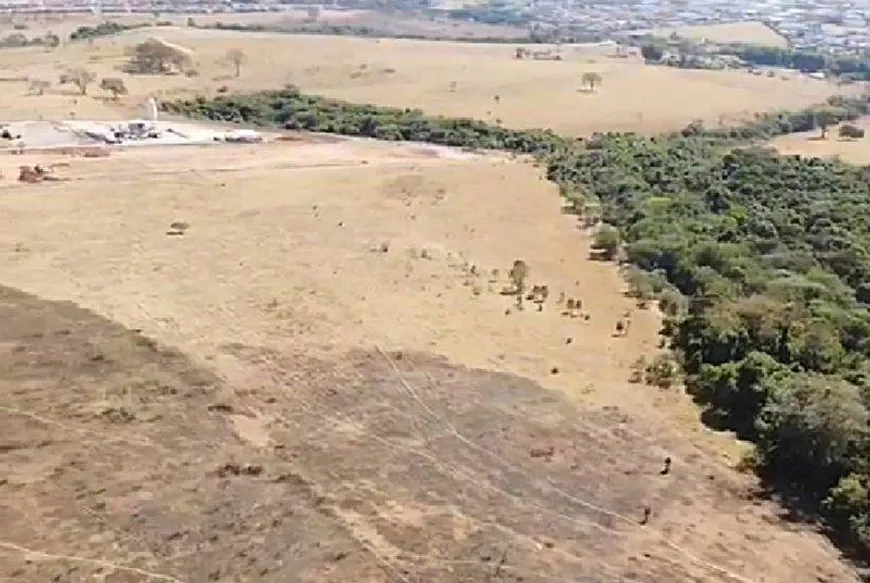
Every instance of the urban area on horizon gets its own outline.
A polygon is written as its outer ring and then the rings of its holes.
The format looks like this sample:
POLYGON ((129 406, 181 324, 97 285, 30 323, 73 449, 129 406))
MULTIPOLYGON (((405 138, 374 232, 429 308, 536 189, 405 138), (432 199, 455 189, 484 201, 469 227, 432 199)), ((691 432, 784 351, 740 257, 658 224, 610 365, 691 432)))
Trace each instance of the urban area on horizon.
MULTIPOLYGON (((696 2, 661 0, 648 0, 601 2, 581 2, 574 0, 542 0, 520 1, 500 0, 470 4, 435 0, 417 2, 400 0, 393 3, 395 9, 424 11, 437 17, 494 24, 510 24, 531 27, 558 27, 593 38, 607 39, 625 32, 754 21, 762 23, 784 39, 792 49, 856 55, 870 54, 870 1, 783 0, 761 0, 757 2, 730 2, 723 0, 707 0, 696 2)), ((314 6, 305 2, 277 1, 238 2, 215 0, 183 0, 176 2, 163 0, 5 0, 0 3, 0 13, 17 14, 99 13, 109 16, 113 14, 226 14, 260 12, 280 12, 314 6)), ((322 6, 333 10, 384 9, 384 3, 373 0, 335 0, 322 6)))

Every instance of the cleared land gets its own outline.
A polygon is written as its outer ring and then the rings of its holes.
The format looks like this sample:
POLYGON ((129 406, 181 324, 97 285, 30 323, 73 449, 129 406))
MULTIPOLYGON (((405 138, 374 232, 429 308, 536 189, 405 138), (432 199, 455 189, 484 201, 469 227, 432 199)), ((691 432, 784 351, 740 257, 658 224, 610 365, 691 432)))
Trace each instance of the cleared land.
POLYGON ((657 314, 631 306, 614 266, 586 260, 590 244, 536 168, 499 156, 481 156, 421 146, 319 138, 259 146, 130 150, 102 159, 71 159, 56 155, 8 156, 7 168, 22 163, 54 164, 67 182, 24 186, 7 179, 0 189, 0 269, 5 283, 50 300, 70 300, 95 312, 0 289, 0 427, 4 427, 0 457, 0 577, 19 581, 140 580, 380 581, 721 581, 858 580, 820 536, 785 523, 770 505, 748 498, 752 484, 721 462, 729 439, 703 431, 683 395, 627 383, 631 361, 656 353, 657 314), (548 283, 552 297, 542 311, 512 309, 513 300, 500 294, 508 266, 518 257, 530 263, 532 283, 548 283), (560 292, 582 299, 589 320, 564 316, 553 300, 560 292), (613 337, 614 323, 632 311, 629 335, 613 337), (675 459, 670 475, 658 475, 665 454, 675 459), (636 524, 646 504, 653 510, 649 526, 636 524), (182 233, 167 234, 172 222, 188 223, 182 233))
MULTIPOLYGON (((860 165, 870 164, 870 138, 852 139, 843 139, 838 137, 838 127, 831 127, 825 140, 819 139, 819 131, 794 134, 778 137, 770 143, 781 153, 827 158, 836 156, 848 162, 860 165)), ((864 118, 853 123, 866 131, 865 135, 870 137, 870 118, 864 118)))
POLYGON ((668 36, 674 33, 684 38, 701 41, 705 40, 716 43, 745 43, 768 46, 781 47, 788 47, 787 39, 761 22, 751 21, 719 24, 670 28, 659 28, 648 31, 659 36, 668 36))
POLYGON ((53 52, 32 49, 3 51, 4 63, 1 70, 0 119, 78 118, 129 117, 150 94, 167 99, 225 90, 229 92, 273 88, 292 83, 309 92, 361 102, 400 107, 418 107, 430 113, 479 118, 517 128, 544 127, 575 135, 612 130, 658 131, 679 129, 698 118, 714 125, 749 118, 753 112, 768 109, 797 108, 822 101, 839 88, 827 82, 784 73, 787 79, 757 76, 737 71, 694 71, 648 66, 636 60, 613 57, 613 47, 589 46, 562 46, 563 61, 515 60, 514 46, 230 32, 161 27, 85 43, 72 44, 53 52), (126 76, 118 71, 130 46, 155 34, 194 50, 196 76, 126 76), (51 89, 41 96, 28 95, 26 76, 55 82, 64 68, 81 65, 101 76, 123 77, 131 93, 115 103, 94 88, 94 96, 79 96, 69 87, 51 89), (224 57, 229 49, 242 48, 249 57, 238 78, 224 57), (580 91, 583 72, 599 71, 604 82, 594 94, 580 91))

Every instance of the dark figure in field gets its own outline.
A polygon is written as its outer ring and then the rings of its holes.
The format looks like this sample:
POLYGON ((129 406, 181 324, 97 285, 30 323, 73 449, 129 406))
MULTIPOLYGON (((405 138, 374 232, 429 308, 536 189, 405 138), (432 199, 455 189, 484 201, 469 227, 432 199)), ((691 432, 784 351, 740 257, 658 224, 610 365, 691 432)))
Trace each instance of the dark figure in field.
POLYGON ((670 471, 672 460, 669 456, 665 458, 664 462, 664 466, 662 470, 660 472, 661 475, 667 475, 670 471))
POLYGON ((640 525, 646 525, 649 521, 649 520, 651 513, 651 507, 649 506, 645 506, 643 510, 643 517, 639 522, 640 525))

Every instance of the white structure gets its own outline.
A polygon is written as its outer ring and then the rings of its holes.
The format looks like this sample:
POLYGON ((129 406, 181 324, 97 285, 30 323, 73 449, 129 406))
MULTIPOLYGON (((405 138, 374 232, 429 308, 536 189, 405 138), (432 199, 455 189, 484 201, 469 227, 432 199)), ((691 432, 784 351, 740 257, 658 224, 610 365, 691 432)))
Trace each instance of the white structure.
POLYGON ((146 119, 152 122, 158 121, 158 109, 156 100, 151 96, 145 106, 145 112, 142 119, 146 119))

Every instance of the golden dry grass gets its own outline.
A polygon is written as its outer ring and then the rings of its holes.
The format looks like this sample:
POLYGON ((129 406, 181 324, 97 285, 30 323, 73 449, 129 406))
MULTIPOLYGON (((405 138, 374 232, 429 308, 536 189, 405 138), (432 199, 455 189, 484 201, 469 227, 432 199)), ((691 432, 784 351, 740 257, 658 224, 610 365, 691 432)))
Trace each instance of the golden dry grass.
POLYGON ((119 76, 117 69, 125 60, 125 48, 154 34, 196 50, 198 78, 143 76, 125 78, 132 94, 115 105, 91 97, 81 98, 56 90, 42 97, 27 96, 25 83, 6 83, 0 98, 0 119, 24 119, 42 115, 48 118, 67 117, 73 110, 79 118, 129 116, 150 93, 166 99, 213 92, 224 86, 229 92, 273 88, 292 82, 306 91, 354 101, 401 107, 417 107, 434 114, 473 117, 520 128, 543 127, 574 135, 611 130, 657 131, 678 129, 697 118, 712 124, 732 122, 764 109, 797 108, 821 101, 838 89, 826 82, 792 76, 787 80, 757 76, 742 72, 693 71, 648 66, 633 60, 611 58, 602 47, 563 47, 564 61, 514 60, 512 46, 477 44, 226 32, 173 28, 150 29, 94 42, 70 45, 52 53, 30 49, 4 51, 3 77, 26 75, 53 80, 66 66, 83 65, 102 76, 119 76), (233 68, 221 61, 228 49, 240 47, 251 57, 240 78, 233 77, 233 68), (580 93, 580 77, 587 71, 599 71, 605 81, 595 94, 580 93))
POLYGON ((838 127, 833 127, 829 129, 827 137, 823 140, 819 139, 819 131, 785 135, 771 141, 771 145, 784 154, 796 154, 824 158, 838 157, 847 162, 860 165, 870 165, 870 122, 870 118, 864 118, 853 124, 865 130, 865 138, 852 140, 838 138, 838 127))
POLYGON ((788 46, 787 39, 762 23, 754 21, 728 23, 670 28, 658 28, 647 32, 660 36, 668 36, 674 33, 684 38, 700 41, 706 40, 717 43, 746 43, 784 48, 788 46))

